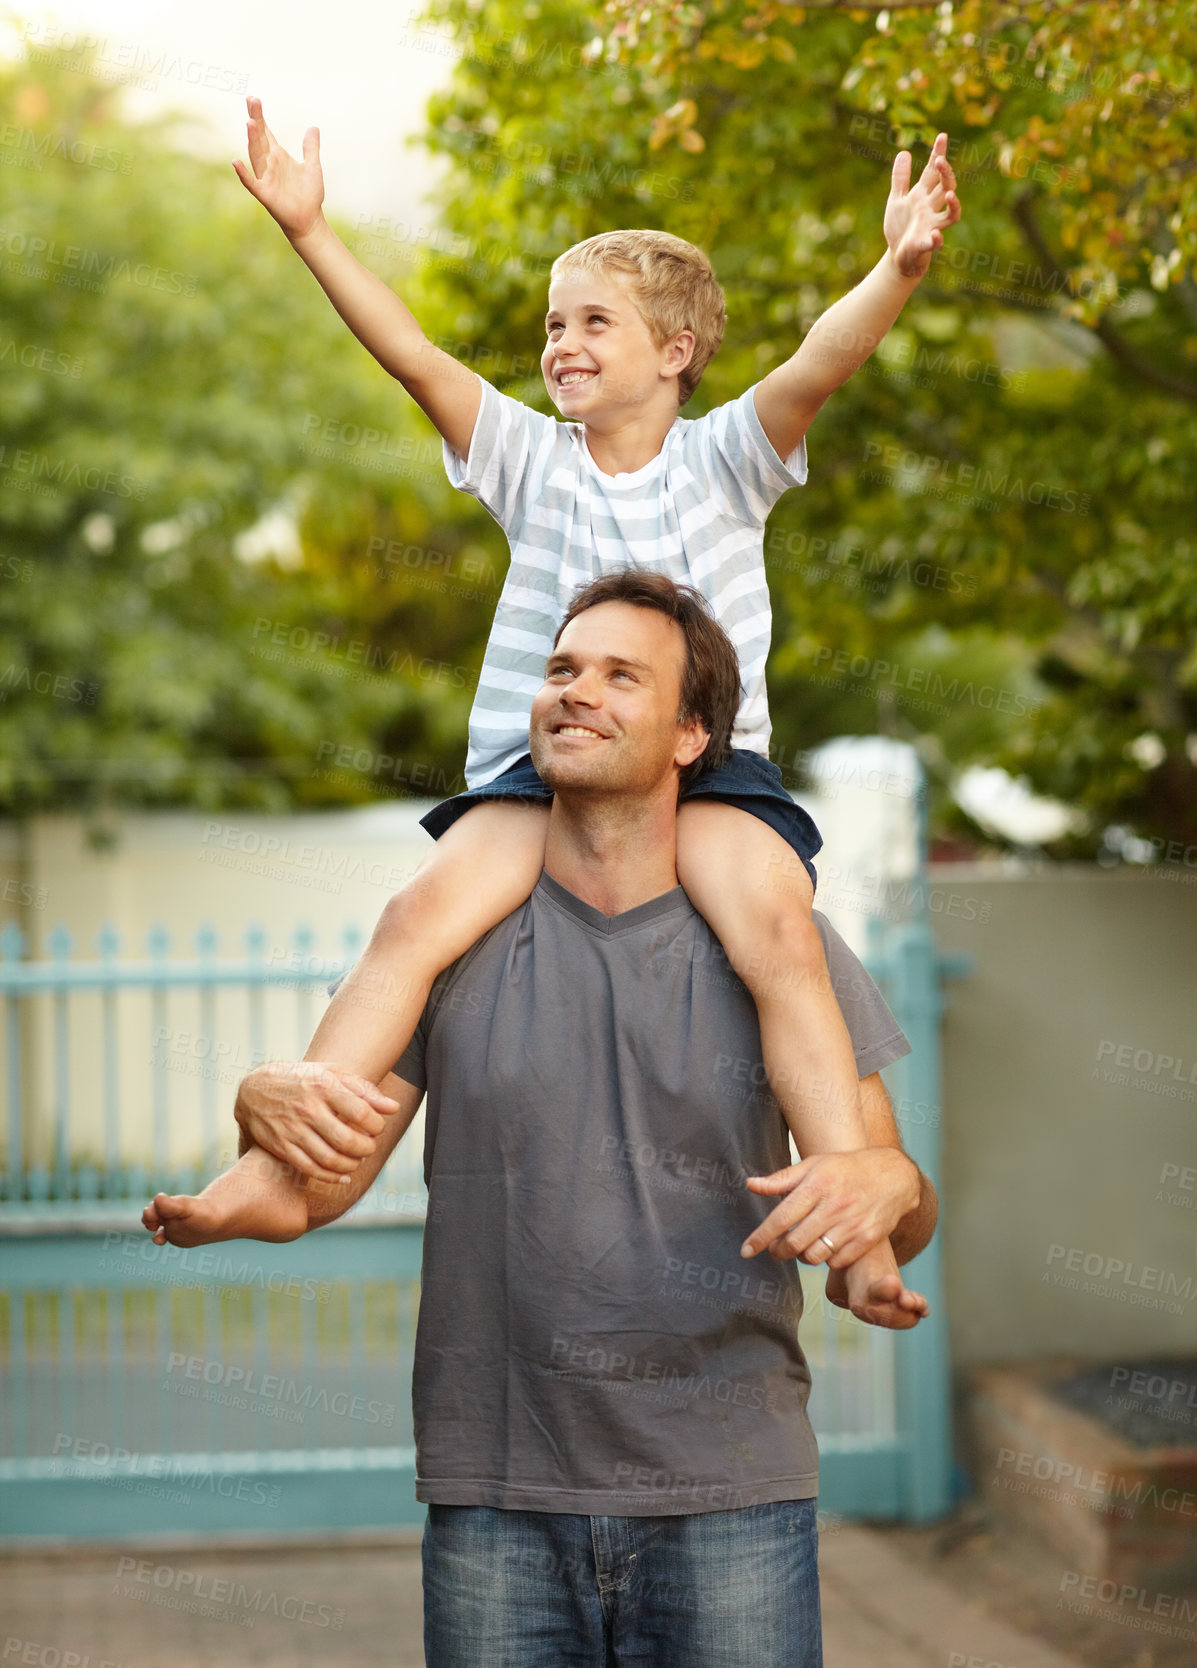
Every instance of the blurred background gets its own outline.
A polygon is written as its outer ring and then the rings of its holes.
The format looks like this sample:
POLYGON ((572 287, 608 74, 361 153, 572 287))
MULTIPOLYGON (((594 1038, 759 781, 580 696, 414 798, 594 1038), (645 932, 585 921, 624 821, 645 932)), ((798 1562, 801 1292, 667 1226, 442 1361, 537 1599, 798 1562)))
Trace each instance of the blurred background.
MULTIPOLYGON (((569 244, 610 226, 661 226, 706 248, 728 295, 728 332, 685 417, 733 398, 792 353, 817 315, 876 263, 892 156, 947 131, 965 215, 892 332, 810 430, 810 483, 778 504, 764 542, 773 606, 773 756, 824 832, 818 903, 868 961, 917 1048, 889 1083, 905 1142, 942 1188, 942 1231, 915 1267, 935 1320, 895 1341, 811 1300, 804 1324, 824 1463, 825 1579, 859 1612, 852 1524, 886 1521, 885 1554, 976 1601, 918 1660, 1000 1656, 978 1617, 1018 1602, 1036 1647, 1093 1664, 1180 1664, 1197 1638, 1197 1140, 1197 491, 1197 319, 1192 12, 1159 3, 837 5, 474 0, 169 8, 160 0, 83 0, 0 19, 0 936, 5 1402, 0 1429, 0 1531, 31 1596, 11 1637, 25 1648, 153 1660, 134 1638, 138 1597, 196 1620, 208 1560, 229 1545, 375 1540, 384 1586, 404 1556, 415 1607, 400 1645, 420 1661, 409 1386, 424 1190, 418 1124, 353 1219, 291 1248, 241 1244, 209 1262, 151 1256, 136 1217, 155 1188, 199 1186, 230 1154, 235 1084, 259 1059, 300 1055, 332 978, 424 853, 421 812, 462 787, 467 714, 508 555, 498 526, 445 481, 436 431, 346 331, 277 228, 235 179, 250 92, 288 150, 319 124, 330 218, 353 250, 405 298, 431 338, 511 395, 550 412, 538 369, 548 265, 569 244), (53 1550, 93 1542, 94 1585, 66 1591, 53 1550), (139 1577, 145 1535, 164 1553, 139 1577)), ((294 1662, 335 1622, 288 1614, 310 1588, 292 1569, 235 1606, 207 1597, 212 1660, 235 1661, 250 1625, 294 1662)), ((336 1624, 342 1660, 395 1660, 385 1601, 364 1586, 336 1624)))

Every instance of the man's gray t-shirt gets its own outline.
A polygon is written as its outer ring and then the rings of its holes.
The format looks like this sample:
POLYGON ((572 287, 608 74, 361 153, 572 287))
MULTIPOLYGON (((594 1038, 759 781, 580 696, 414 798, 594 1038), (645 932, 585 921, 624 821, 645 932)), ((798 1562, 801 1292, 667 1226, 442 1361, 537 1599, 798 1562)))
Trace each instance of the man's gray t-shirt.
MULTIPOLYGON (((395 1071, 427 1092, 425 1171, 429 1194, 413 1383, 418 1498, 424 1502, 606 1515, 682 1514, 811 1497, 817 1493, 817 1450, 806 1412, 810 1376, 796 1333, 803 1298, 796 1263, 740 1258, 740 1244, 777 1201, 750 1193, 743 1180, 790 1163, 787 1126, 765 1083, 757 1011, 714 935, 680 888, 608 918, 543 873, 531 897, 438 978, 414 1038, 395 1071)), ((824 918, 815 914, 862 1078, 906 1053, 909 1047, 869 975, 824 918)))

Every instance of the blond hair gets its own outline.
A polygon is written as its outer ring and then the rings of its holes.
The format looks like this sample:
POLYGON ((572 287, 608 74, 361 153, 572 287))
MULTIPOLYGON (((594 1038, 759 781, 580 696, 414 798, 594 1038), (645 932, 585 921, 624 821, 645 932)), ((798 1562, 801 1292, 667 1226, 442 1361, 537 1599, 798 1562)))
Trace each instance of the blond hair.
POLYGON ((679 405, 686 405, 722 339, 726 315, 724 295, 706 254, 685 240, 663 231, 631 229, 601 233, 572 246, 555 260, 550 271, 550 282, 584 273, 618 273, 629 277, 628 293, 659 347, 683 330, 692 330, 696 342, 691 360, 678 377, 679 405))

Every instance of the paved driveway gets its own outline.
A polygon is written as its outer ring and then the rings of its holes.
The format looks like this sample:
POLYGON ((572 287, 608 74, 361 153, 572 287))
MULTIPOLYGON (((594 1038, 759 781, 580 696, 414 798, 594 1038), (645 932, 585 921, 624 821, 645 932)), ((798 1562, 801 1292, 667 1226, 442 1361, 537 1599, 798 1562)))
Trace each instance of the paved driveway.
MULTIPOLYGON (((140 1549, 0 1558, 0 1665, 31 1663, 37 1668, 244 1668, 423 1668, 419 1547, 375 1541, 272 1551, 140 1549)), ((919 1569, 882 1536, 860 1528, 838 1526, 823 1538, 821 1557, 826 1668, 945 1668, 979 1662, 1021 1668, 1077 1668, 1075 1663, 989 1616, 919 1569)))

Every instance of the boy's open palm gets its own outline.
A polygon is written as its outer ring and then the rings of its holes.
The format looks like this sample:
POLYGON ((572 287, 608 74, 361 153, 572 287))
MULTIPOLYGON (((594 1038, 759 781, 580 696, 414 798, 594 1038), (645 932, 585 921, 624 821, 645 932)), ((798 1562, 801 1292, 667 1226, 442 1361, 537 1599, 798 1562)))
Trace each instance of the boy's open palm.
POLYGON ((943 229, 960 220, 961 207, 955 192, 955 174, 946 158, 947 134, 940 134, 936 138, 927 164, 917 182, 911 186, 912 157, 909 151, 901 151, 894 161, 890 194, 885 211, 883 229, 890 252, 902 276, 909 278, 922 278, 928 270, 932 254, 943 246, 943 229))
POLYGON ((260 99, 250 96, 246 102, 250 120, 247 124, 249 157, 253 173, 238 159, 232 164, 243 185, 265 207, 289 238, 305 236, 320 218, 324 194, 324 185, 319 155, 319 130, 313 126, 305 132, 302 145, 303 159, 299 162, 281 146, 265 122, 260 99))

